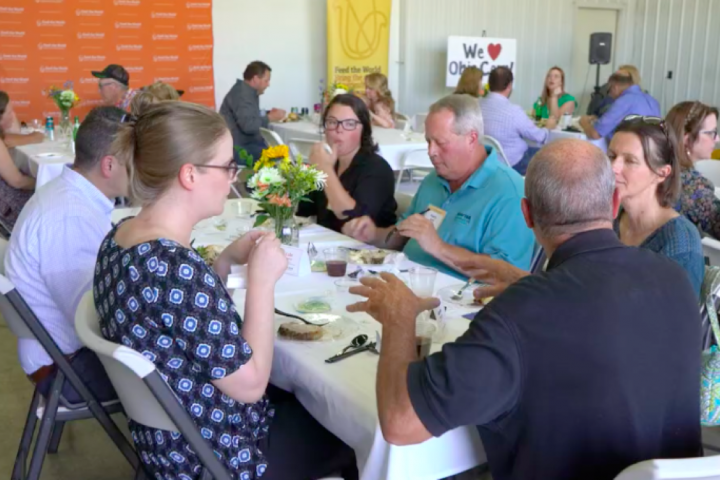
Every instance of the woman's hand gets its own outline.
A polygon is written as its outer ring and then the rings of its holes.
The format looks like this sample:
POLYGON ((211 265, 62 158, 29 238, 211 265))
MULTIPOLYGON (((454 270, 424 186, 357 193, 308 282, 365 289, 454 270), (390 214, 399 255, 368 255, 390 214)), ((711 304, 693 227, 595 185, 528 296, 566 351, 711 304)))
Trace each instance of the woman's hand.
POLYGON ((231 264, 242 265, 247 264, 251 253, 256 244, 262 237, 270 234, 270 232, 256 230, 252 230, 236 240, 223 250, 221 256, 225 257, 229 260, 231 264))
POLYGON ((557 87, 551 91, 551 95, 556 98, 559 98, 563 93, 563 91, 561 87, 557 87))
POLYGON ((331 145, 332 153, 328 153, 323 142, 318 142, 313 145, 310 153, 309 160, 310 163, 316 166, 325 172, 333 170, 338 160, 337 145, 331 145))
POLYGON ((282 276, 286 270, 288 263, 287 256, 281 245, 280 240, 275 237, 274 233, 269 233, 261 236, 257 242, 253 247, 248 260, 248 285, 274 285, 282 276))

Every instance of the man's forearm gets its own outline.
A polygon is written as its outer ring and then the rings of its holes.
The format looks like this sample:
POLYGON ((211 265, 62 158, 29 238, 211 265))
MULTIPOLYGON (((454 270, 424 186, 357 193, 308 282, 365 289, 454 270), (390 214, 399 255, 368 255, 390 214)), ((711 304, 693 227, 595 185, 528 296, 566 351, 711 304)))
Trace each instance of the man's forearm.
POLYGON ((400 234, 395 226, 385 228, 378 228, 375 241, 373 243, 376 247, 392 250, 402 250, 409 239, 400 234))
POLYGON ((581 121, 580 124, 585 134, 588 138, 596 140, 601 138, 601 137, 595 129, 593 125, 588 121, 581 121))
POLYGON ((427 253, 429 253, 439 260, 460 273, 463 273, 457 264, 463 260, 467 260, 470 255, 475 255, 475 253, 461 247, 454 246, 444 242, 440 241, 437 246, 427 253))

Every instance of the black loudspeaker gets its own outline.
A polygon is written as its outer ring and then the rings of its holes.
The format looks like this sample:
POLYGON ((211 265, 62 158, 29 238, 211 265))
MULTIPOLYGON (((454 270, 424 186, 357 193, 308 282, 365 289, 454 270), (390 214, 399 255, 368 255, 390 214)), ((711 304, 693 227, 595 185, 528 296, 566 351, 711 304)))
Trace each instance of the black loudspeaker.
POLYGON ((590 36, 589 59, 590 64, 602 65, 610 63, 612 50, 612 33, 594 33, 590 36))

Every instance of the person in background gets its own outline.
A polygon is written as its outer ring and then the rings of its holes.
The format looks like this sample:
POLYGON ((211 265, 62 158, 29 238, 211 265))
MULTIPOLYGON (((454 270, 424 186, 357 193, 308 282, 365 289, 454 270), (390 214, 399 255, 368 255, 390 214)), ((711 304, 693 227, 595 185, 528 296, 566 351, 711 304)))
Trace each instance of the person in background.
POLYGON ((386 128, 394 128, 395 124, 395 102, 388 87, 388 79, 384 74, 375 72, 370 74, 365 77, 365 96, 373 125, 386 128))
POLYGON ((98 86, 102 100, 106 106, 115 106, 127 111, 134 97, 137 93, 137 91, 129 87, 129 74, 125 68, 119 65, 112 64, 107 66, 101 71, 91 71, 92 75, 99 79, 98 86))
POLYGON ((594 140, 604 138, 609 141, 618 125, 629 115, 638 115, 660 117, 660 108, 658 102, 650 95, 642 91, 639 85, 634 84, 633 78, 628 74, 616 72, 609 78, 610 95, 614 100, 613 104, 601 117, 583 116, 580 120, 580 125, 587 137, 594 140))
MULTIPOLYGON (((353 451, 321 426, 291 394, 268 386, 275 338, 274 315, 274 288, 287 267, 287 257, 272 232, 253 231, 229 244, 209 267, 191 246, 192 230, 198 222, 221 213, 239 168, 233 158, 233 139, 223 117, 206 107, 188 102, 163 102, 146 108, 135 121, 123 124, 113 146, 119 157, 130 166, 130 191, 134 201, 143 208, 138 215, 115 226, 104 239, 98 252, 93 288, 103 337, 139 351, 154 363, 233 478, 275 480, 291 478, 316 479, 341 471, 346 480, 357 480, 357 467, 353 451), (224 284, 232 265, 247 265, 247 296, 244 318, 240 317, 224 284)), ((197 478, 200 462, 182 435, 141 425, 131 420, 129 425, 138 453, 152 478, 197 478)))
MULTIPOLYGON (((606 83, 601 86, 599 94, 592 94, 590 103, 587 110, 587 115, 598 117, 602 116, 610 107, 614 100, 609 93, 609 83, 606 83)), ((628 75, 632 78, 633 84, 641 87, 641 77, 638 69, 633 65, 621 65, 616 72, 621 74, 628 75)))
POLYGON ((42 132, 34 132, 27 134, 20 133, 20 123, 13 108, 9 95, 5 91, 0 91, 0 136, 4 135, 3 143, 7 149, 25 145, 44 142, 45 137, 42 132))
POLYGON ((324 191, 310 193, 310 202, 301 202, 298 211, 299 216, 316 216, 318 224, 339 232, 348 220, 366 215, 379 227, 384 228, 395 224, 397 204, 394 198, 394 173, 386 161, 377 154, 377 146, 373 141, 369 110, 362 100, 351 94, 335 95, 324 113, 323 120, 327 142, 332 148, 332 154, 326 151, 322 142, 314 145, 308 161, 315 165, 327 175, 327 183, 324 191))
POLYGON ((545 129, 538 127, 527 115, 520 106, 511 103, 509 99, 512 93, 514 78, 511 70, 506 67, 497 67, 489 75, 489 92, 481 101, 482 110, 485 123, 485 134, 494 138, 502 147, 508 162, 518 172, 523 176, 532 157, 538 149, 529 147, 526 141, 532 141, 539 145, 545 144, 549 138, 549 131, 557 127, 557 119, 553 117, 548 118, 545 129))
MULTIPOLYGON (((10 234, 23 207, 33 194, 36 182, 34 177, 25 174, 16 166, 5 142, 4 126, 12 126, 14 116, 7 93, 0 91, 0 226, 4 229, 6 234, 10 234)), ((38 131, 30 135, 8 134, 12 139, 12 146, 31 143, 39 143, 44 139, 44 135, 38 131)))
POLYGON ((478 67, 471 66, 464 69, 454 92, 456 94, 467 94, 479 99, 485 93, 482 81, 483 79, 483 72, 478 67))
POLYGON ((427 117, 425 134, 428 142, 428 154, 435 169, 425 177, 407 211, 396 226, 381 229, 367 216, 352 220, 343 226, 343 233, 364 242, 391 249, 402 250, 411 261, 436 268, 450 275, 463 278, 455 263, 470 252, 505 260, 523 269, 529 268, 534 242, 532 231, 524 224, 519 207, 522 196, 522 179, 519 174, 498 159, 496 151, 483 145, 483 117, 478 100, 467 95, 450 95, 433 104, 427 117), (431 207, 444 211, 444 218, 438 229, 425 215, 431 207))
POLYGON ((556 141, 542 149, 530 165, 525 181, 524 217, 550 258, 547 272, 523 278, 485 306, 470 323, 467 331, 440 351, 418 361, 415 327, 416 317, 421 311, 420 299, 398 278, 383 272, 380 278, 364 278, 350 291, 366 300, 348 307, 349 312, 367 312, 383 325, 376 384, 379 425, 385 440, 394 445, 417 444, 464 425, 477 426, 494 480, 554 479, 610 480, 633 463, 654 458, 684 458, 702 455, 700 421, 700 319, 696 296, 680 265, 651 252, 621 245, 611 228, 618 205, 611 166, 600 149, 587 142, 573 139, 556 141))
POLYGON ((140 90, 131 103, 130 110, 131 113, 136 116, 148 106, 163 101, 177 101, 181 98, 177 90, 170 85, 163 82, 155 82, 155 83, 141 89, 140 90))
POLYGON ((677 104, 668 112, 665 121, 670 136, 676 148, 676 155, 679 160, 681 171, 681 193, 675 207, 678 212, 688 218, 702 232, 720 240, 720 200, 716 197, 714 184, 695 169, 694 162, 710 159, 718 137, 718 109, 704 104, 698 101, 692 102, 688 101, 677 104))
POLYGON ((574 97, 565 91, 565 75, 563 70, 559 67, 555 66, 550 69, 546 76, 542 94, 535 103, 533 107, 535 111, 536 117, 547 119, 553 117, 557 122, 564 114, 573 114, 577 106, 577 102, 574 97))
MULTIPOLYGON (((266 115, 260 111, 259 97, 264 94, 270 85, 272 69, 262 61, 254 61, 247 65, 243 75, 243 80, 238 79, 225 97, 220 108, 220 113, 225 119, 232 135, 234 145, 243 149, 257 161, 262 156, 262 150, 268 147, 260 132, 260 128, 268 128, 270 122, 277 122, 285 118, 286 114, 284 110, 273 108, 266 115)), ((235 150, 235 161, 240 162, 238 152, 235 150)))
MULTIPOLYGON (((116 398, 116 394, 97 356, 82 345, 74 329, 75 313, 82 297, 91 287, 97 252, 104 237, 111 230, 111 215, 116 197, 127 196, 127 166, 111 154, 110 147, 126 112, 116 107, 97 107, 88 114, 77 133, 75 162, 72 166, 65 166, 61 175, 39 189, 25 206, 15 226, 5 258, 6 274, 64 354, 71 357, 70 363, 96 397, 102 402, 116 398)), ((21 366, 43 395, 49 394, 58 370, 50 357, 36 339, 18 339, 18 354, 21 366)), ((71 404, 84 401, 69 382, 65 382, 62 394, 71 404)))

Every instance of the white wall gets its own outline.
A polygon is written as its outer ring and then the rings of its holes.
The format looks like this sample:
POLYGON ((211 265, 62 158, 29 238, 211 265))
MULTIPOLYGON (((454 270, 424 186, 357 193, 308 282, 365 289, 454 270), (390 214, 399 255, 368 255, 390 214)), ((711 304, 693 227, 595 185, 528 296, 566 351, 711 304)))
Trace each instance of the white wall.
MULTIPOLYGON (((261 98, 261 108, 268 109, 275 107, 288 110, 292 107, 311 107, 320 101, 319 84, 321 79, 326 80, 327 70, 326 18, 327 0, 265 0, 261 2, 254 0, 213 0, 214 41, 214 66, 216 105, 219 110, 223 99, 237 79, 241 78, 246 65, 254 60, 262 60, 273 68, 271 86, 261 98)), ((391 29, 389 71, 390 88, 394 92, 398 91, 398 83, 399 15, 400 1, 394 0, 391 15, 391 29)))

